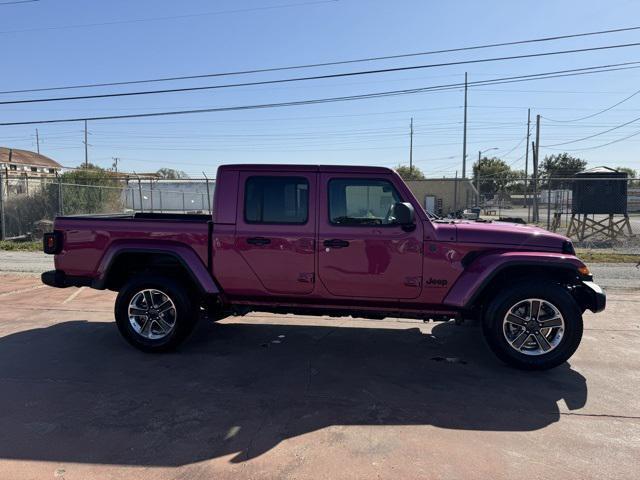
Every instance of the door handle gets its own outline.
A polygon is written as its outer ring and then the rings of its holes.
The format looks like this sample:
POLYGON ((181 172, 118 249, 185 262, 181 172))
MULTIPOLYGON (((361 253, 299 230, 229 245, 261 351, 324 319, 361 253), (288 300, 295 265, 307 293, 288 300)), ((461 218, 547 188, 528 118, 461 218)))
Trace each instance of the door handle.
POLYGON ((337 239, 328 239, 323 242, 324 246, 328 248, 342 248, 347 247, 349 246, 349 242, 345 240, 337 239))
POLYGON ((247 238, 247 243, 253 245, 262 246, 267 245, 271 243, 271 241, 269 238, 261 237, 249 237, 251 238, 247 238))

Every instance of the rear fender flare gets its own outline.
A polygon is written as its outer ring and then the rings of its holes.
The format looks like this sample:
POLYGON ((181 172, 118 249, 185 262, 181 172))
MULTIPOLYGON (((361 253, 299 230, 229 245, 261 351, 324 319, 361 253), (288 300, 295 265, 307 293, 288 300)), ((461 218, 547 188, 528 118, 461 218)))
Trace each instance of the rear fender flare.
POLYGON ((97 270, 97 277, 93 280, 92 288, 102 289, 106 288, 107 279, 111 268, 120 255, 128 253, 155 253, 172 256, 183 266, 202 293, 216 295, 221 294, 221 290, 210 272, 197 254, 190 248, 184 245, 169 244, 161 245, 154 244, 153 246, 130 243, 118 244, 110 246, 102 257, 97 270))

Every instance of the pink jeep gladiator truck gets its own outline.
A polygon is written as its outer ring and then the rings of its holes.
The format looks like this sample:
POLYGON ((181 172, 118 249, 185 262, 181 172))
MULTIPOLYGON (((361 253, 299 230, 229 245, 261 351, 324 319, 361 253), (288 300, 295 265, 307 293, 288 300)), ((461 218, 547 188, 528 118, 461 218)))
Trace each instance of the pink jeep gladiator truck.
POLYGON ((44 237, 44 251, 55 255, 55 270, 42 274, 43 283, 56 287, 82 286, 118 291, 114 314, 119 331, 132 345, 146 351, 165 351, 176 347, 190 334, 203 309, 214 319, 256 311, 373 318, 406 317, 426 320, 479 319, 489 348, 504 362, 525 369, 548 369, 566 361, 576 350, 582 337, 584 310, 599 312, 605 308, 605 293, 594 283, 587 267, 578 259, 568 238, 535 227, 488 221, 445 220, 427 214, 399 176, 391 169, 372 167, 280 165, 229 165, 218 168, 212 215, 140 213, 108 216, 57 217, 53 231, 44 237))

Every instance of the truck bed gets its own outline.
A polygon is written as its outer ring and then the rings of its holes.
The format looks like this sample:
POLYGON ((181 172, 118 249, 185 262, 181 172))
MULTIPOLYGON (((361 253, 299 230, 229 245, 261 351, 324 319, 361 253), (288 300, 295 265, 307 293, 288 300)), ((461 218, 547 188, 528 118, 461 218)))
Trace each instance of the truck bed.
POLYGON ((204 214, 141 213, 134 214, 110 215, 89 215, 58 217, 55 221, 54 228, 63 234, 63 249, 55 258, 56 269, 63 269, 66 275, 92 277, 96 275, 103 260, 108 254, 111 247, 123 242, 141 249, 153 250, 164 245, 185 247, 193 250, 206 266, 208 262, 208 254, 211 216, 204 214))

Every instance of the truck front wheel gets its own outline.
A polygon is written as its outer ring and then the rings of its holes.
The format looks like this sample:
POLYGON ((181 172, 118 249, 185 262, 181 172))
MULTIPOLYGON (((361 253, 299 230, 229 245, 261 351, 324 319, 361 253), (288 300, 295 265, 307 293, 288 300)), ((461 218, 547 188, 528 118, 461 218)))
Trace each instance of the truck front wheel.
POLYGON ((569 359, 576 350, 582 338, 583 326, 581 311, 572 296, 562 285, 547 281, 533 281, 519 284, 501 291, 489 304, 483 320, 483 328, 486 341, 494 353, 503 361, 518 368, 530 370, 543 370, 555 367, 569 359))
POLYGON ((115 317, 119 331, 130 344, 144 351, 151 352, 161 352, 171 350, 178 346, 192 331, 197 319, 197 312, 186 288, 169 277, 154 275, 141 275, 133 278, 126 283, 120 291, 116 300, 115 309, 115 317))

